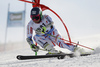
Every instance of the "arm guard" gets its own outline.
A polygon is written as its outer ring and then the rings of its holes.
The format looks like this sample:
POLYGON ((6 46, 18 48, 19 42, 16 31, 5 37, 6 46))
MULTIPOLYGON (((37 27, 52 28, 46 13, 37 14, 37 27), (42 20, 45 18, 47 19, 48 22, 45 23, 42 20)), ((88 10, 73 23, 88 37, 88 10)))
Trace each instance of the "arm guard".
POLYGON ((30 46, 31 44, 32 46, 33 42, 32 38, 26 38, 26 39, 30 46))

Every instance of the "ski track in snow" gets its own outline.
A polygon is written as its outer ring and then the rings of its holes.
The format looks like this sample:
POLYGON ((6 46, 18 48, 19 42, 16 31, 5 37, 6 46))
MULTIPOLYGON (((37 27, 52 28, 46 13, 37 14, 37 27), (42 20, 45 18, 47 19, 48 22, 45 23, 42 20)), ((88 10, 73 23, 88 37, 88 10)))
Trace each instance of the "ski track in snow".
MULTIPOLYGON (((97 52, 98 51, 97 53, 95 49, 95 54, 89 56, 77 57, 72 58, 66 57, 65 58, 65 59, 58 60, 57 58, 53 58, 41 59, 37 59, 33 60, 35 59, 29 60, 17 60, 16 57, 19 53, 22 55, 32 55, 33 52, 29 49, 25 49, 12 51, 0 53, 0 67, 99 67, 100 65, 100 48, 97 48, 97 52)), ((39 51, 41 55, 42 52, 43 51, 39 51)))
MULTIPOLYGON (((41 59, 37 59, 33 60, 35 59, 27 60, 17 60, 16 57, 18 55, 34 55, 34 51, 33 53, 30 48, 26 48, 17 50, 9 51, 1 52, 0 55, 0 67, 100 67, 100 46, 99 48, 100 44, 100 40, 99 42, 100 38, 100 34, 99 36, 97 35, 94 37, 86 39, 85 37, 85 39, 81 39, 80 41, 82 44, 86 44, 84 43, 89 44, 86 46, 97 47, 94 51, 94 53, 92 55, 80 57, 81 56, 72 58, 66 57, 65 58, 65 59, 58 60, 57 58, 53 58, 41 59)), ((39 51, 38 54, 44 54, 47 53, 43 51, 39 51)))

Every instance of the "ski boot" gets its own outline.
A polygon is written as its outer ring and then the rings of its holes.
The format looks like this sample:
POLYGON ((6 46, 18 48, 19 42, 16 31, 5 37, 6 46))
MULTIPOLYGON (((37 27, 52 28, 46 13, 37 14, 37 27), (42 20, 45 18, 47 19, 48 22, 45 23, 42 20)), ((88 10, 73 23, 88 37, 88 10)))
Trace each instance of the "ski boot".
POLYGON ((55 55, 63 53, 60 51, 55 50, 55 48, 51 45, 47 43, 48 44, 45 44, 43 48, 47 51, 49 52, 45 55, 55 55))
POLYGON ((74 46, 73 52, 77 52, 75 51, 79 50, 78 44, 80 43, 78 41, 76 45, 74 45, 74 46))

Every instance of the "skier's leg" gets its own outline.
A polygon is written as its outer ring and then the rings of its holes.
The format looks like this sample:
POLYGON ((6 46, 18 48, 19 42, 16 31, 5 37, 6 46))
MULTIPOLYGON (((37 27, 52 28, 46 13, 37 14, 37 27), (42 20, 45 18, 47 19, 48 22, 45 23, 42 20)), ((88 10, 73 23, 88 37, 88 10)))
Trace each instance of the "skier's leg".
POLYGON ((57 41, 57 45, 62 48, 66 48, 71 51, 75 50, 74 49, 74 45, 66 43, 63 42, 65 41, 58 39, 57 41))
POLYGON ((48 53, 52 54, 59 53, 57 50, 56 51, 54 47, 53 49, 54 46, 51 41, 47 38, 46 38, 43 36, 36 36, 35 34, 34 39, 35 43, 36 42, 43 48, 47 51, 48 51, 48 53))
POLYGON ((50 35, 50 39, 60 47, 62 48, 66 48, 70 50, 70 51, 74 51, 74 45, 65 43, 63 40, 59 39, 58 40, 58 36, 60 39, 61 37, 56 29, 50 34, 57 37, 56 38, 51 36, 50 35))

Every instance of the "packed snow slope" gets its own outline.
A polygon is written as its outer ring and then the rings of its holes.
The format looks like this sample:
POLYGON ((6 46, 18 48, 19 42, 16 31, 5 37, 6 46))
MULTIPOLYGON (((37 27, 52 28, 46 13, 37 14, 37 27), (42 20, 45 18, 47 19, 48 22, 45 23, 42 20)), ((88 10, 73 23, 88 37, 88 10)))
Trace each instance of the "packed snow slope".
MULTIPOLYGON (((96 36, 95 35, 95 39, 97 39, 97 40, 95 40, 92 38, 88 38, 87 40, 85 39, 80 39, 81 42, 82 42, 81 40, 84 40, 84 42, 88 43, 90 42, 89 41, 93 43, 89 43, 93 45, 92 46, 92 48, 94 43, 95 45, 94 44, 95 48, 95 50, 90 52, 93 52, 92 55, 86 56, 81 57, 81 56, 76 57, 72 58, 70 58, 66 56, 65 59, 58 60, 57 58, 52 58, 42 59, 38 59, 24 60, 17 60, 16 57, 18 55, 34 55, 34 51, 33 53, 29 47, 21 49, 12 50, 10 51, 0 52, 0 67, 100 67, 100 49, 99 44, 100 46, 100 42, 99 40, 98 42, 98 38, 100 40, 100 37, 96 36)), ((39 50, 38 55, 47 53, 44 51, 40 51, 39 50)), ((89 46, 91 45, 87 45, 89 46)), ((86 51, 88 51, 87 49, 86 51)))

